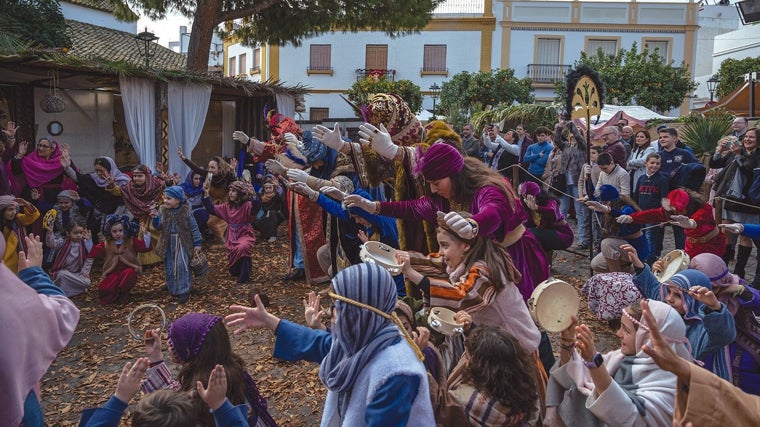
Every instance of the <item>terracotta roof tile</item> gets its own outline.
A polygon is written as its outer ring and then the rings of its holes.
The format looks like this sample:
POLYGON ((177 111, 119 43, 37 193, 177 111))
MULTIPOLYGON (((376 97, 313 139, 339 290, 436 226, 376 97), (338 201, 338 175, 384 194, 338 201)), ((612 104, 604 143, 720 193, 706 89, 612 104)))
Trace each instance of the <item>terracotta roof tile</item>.
POLYGON ((74 4, 89 8, 96 9, 109 12, 114 12, 114 8, 112 4, 105 0, 63 0, 63 2, 74 4))
MULTIPOLYGON (((114 61, 122 61, 136 65, 143 65, 145 60, 143 56, 138 49, 134 34, 72 20, 67 20, 68 27, 67 32, 72 42, 72 47, 68 54, 84 59, 102 59, 114 61)), ((186 56, 178 53, 157 44, 155 56, 150 58, 150 66, 153 68, 181 70, 185 68, 186 56)))

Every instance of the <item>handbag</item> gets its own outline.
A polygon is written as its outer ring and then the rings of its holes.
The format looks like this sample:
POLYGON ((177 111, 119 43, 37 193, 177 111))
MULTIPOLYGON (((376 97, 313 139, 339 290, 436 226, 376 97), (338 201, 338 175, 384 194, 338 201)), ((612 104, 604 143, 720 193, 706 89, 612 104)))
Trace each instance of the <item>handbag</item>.
POLYGON ((208 273, 209 269, 209 264, 207 259, 204 253, 201 251, 196 253, 191 261, 190 266, 194 276, 197 277, 203 277, 208 273))

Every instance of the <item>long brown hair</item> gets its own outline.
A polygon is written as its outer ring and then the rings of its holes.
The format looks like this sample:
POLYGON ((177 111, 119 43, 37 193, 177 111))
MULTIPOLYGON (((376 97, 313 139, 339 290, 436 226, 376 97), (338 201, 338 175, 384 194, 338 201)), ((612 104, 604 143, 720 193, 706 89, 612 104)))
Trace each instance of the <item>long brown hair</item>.
MULTIPOLYGON (((501 280, 504 278, 513 283, 518 283, 521 279, 521 274, 515 267, 509 254, 505 248, 495 242, 488 236, 477 237, 466 241, 455 232, 440 218, 438 221, 438 232, 446 233, 456 240, 470 245, 463 262, 466 267, 465 271, 469 271, 475 263, 480 261, 486 265, 489 270, 489 279, 494 287, 499 291, 505 288, 506 284, 501 280)), ((458 212, 463 218, 469 218, 473 215, 467 212, 458 212)))
MULTIPOLYGON (((208 332, 197 354, 188 361, 183 364, 178 375, 178 380, 181 385, 181 390, 191 392, 196 389, 196 382, 200 381, 207 387, 210 374, 217 364, 224 365, 228 384, 227 391, 227 397, 233 405, 245 404, 244 361, 233 352, 228 333, 223 322, 219 321, 208 332)), ((214 420, 209 412, 209 408, 197 394, 193 393, 198 424, 202 426, 215 427, 214 420)))
POLYGON ((520 344, 518 340, 499 327, 481 325, 473 330, 465 341, 465 347, 470 359, 463 373, 463 382, 470 384, 482 393, 509 408, 513 415, 524 414, 526 420, 531 418, 536 409, 538 394, 534 373, 536 368, 534 360, 520 344))
POLYGON ((512 209, 515 209, 515 191, 505 177, 493 170, 489 168, 481 161, 473 157, 465 157, 463 167, 460 172, 451 175, 452 185, 452 196, 456 202, 462 203, 463 208, 468 209, 476 192, 484 186, 491 185, 497 187, 506 197, 512 209))

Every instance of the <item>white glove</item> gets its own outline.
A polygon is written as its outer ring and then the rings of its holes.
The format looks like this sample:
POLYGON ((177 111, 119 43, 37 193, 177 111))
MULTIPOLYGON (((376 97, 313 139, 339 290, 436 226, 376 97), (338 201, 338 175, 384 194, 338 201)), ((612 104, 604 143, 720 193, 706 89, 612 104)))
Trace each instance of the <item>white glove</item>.
POLYGON ((295 169, 291 168, 292 169, 288 169, 286 173, 287 177, 293 181, 297 182, 306 183, 307 179, 309 175, 308 173, 304 171, 299 169, 295 169))
POLYGON ((692 224, 692 220, 688 216, 680 215, 674 215, 670 217, 670 222, 672 225, 676 225, 686 229, 696 228, 696 224, 692 224))
POLYGON ((312 130, 312 136, 325 146, 340 151, 344 146, 347 143, 341 139, 341 136, 339 124, 336 122, 332 130, 322 125, 315 126, 312 130))
POLYGON ((376 206, 375 202, 371 201, 360 196, 355 194, 350 194, 352 195, 347 195, 344 199, 344 203, 347 210, 353 207, 357 207, 369 213, 374 214, 376 210, 376 206))
POLYGON ((621 215, 616 218, 616 221, 621 224, 629 224, 633 222, 633 218, 629 215, 621 215))
POLYGON ((245 145, 247 145, 250 139, 249 136, 242 131, 234 131, 232 135, 233 139, 245 145))
POLYGON ((608 207, 597 201, 587 201, 586 204, 588 207, 590 209, 597 212, 606 213, 608 212, 608 207))
POLYGON ((368 146, 375 150, 378 154, 387 159, 392 160, 394 159, 398 152, 399 147, 392 142, 391 136, 383 124, 381 122, 380 129, 369 123, 363 123, 359 128, 360 143, 368 146))
POLYGON ((582 173, 585 175, 590 175, 591 173, 592 168, 591 165, 587 164, 584 164, 582 168, 582 173))
POLYGON ((298 139, 295 134, 289 133, 285 133, 283 136, 285 140, 288 147, 290 148, 294 148, 300 151, 303 147, 303 142, 298 139))
POLYGON ((739 234, 743 233, 744 229, 744 228, 743 224, 739 223, 735 223, 731 224, 720 224, 719 227, 725 232, 727 232, 733 234, 739 234))
POLYGON ((473 220, 464 218, 457 212, 450 212, 444 215, 444 219, 445 223, 462 238, 468 240, 472 239, 477 236, 477 225, 473 220))
POLYGON ((333 186, 322 186, 319 191, 324 194, 338 201, 343 201, 346 196, 346 194, 339 189, 333 186))
POLYGON ((295 192, 309 198, 310 199, 314 199, 316 195, 316 191, 312 189, 304 182, 296 182, 289 185, 290 189, 295 192))
POLYGON ((286 169, 280 162, 276 160, 271 159, 266 161, 265 166, 270 172, 276 175, 284 175, 286 171, 286 169))

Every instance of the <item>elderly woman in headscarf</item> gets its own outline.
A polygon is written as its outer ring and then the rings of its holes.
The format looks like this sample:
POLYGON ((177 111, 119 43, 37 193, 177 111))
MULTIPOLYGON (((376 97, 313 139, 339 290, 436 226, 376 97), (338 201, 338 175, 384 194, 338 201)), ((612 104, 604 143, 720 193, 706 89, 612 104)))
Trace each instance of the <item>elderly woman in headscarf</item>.
POLYGON ((708 253, 703 253, 691 259, 690 268, 701 271, 710 278, 712 287, 718 298, 733 315, 736 329, 736 339, 725 349, 729 352, 723 356, 732 365, 728 371, 729 376, 727 380, 744 391, 756 395, 760 395, 760 327, 754 313, 760 306, 760 290, 750 286, 745 280, 730 272, 726 264, 721 257, 708 253))
POLYGON ((256 239, 252 225, 260 208, 260 202, 252 186, 248 183, 241 181, 234 181, 230 185, 226 202, 214 205, 210 199, 208 184, 204 185, 205 196, 203 202, 206 209, 209 213, 225 221, 228 225, 225 244, 228 258, 228 268, 231 275, 237 277, 238 283, 246 283, 250 279, 252 268, 251 258, 256 239))
POLYGON ((108 215, 116 213, 125 213, 124 200, 122 196, 121 187, 129 183, 130 177, 120 171, 112 158, 106 156, 98 157, 94 160, 94 172, 87 174, 83 174, 73 169, 68 149, 65 146, 59 161, 68 176, 77 182, 80 194, 92 202, 94 208, 91 214, 91 218, 88 224, 92 232, 94 242, 103 222, 104 218, 108 215))
MULTIPOLYGON (((124 202, 127 208, 138 223, 151 223, 151 213, 155 213, 161 200, 161 195, 165 187, 164 181, 157 176, 152 175, 150 169, 145 165, 141 164, 132 169, 132 179, 122 186, 121 191, 124 202)), ((153 251, 139 254, 138 258, 143 266, 155 264, 161 261, 160 257, 153 251)), ((161 233, 152 228, 151 233, 153 239, 158 239, 161 233)))
POLYGON ((675 309, 682 317, 687 326, 686 334, 690 341, 693 358, 704 362, 704 367, 724 379, 730 378, 731 363, 727 358, 727 346, 736 339, 736 330, 733 316, 724 303, 719 300, 713 291, 710 279, 701 271, 690 269, 680 271, 662 283, 657 280, 649 266, 643 263, 631 245, 623 245, 620 249, 628 253, 636 273, 632 280, 644 297, 665 302, 675 309))
MULTIPOLYGON (((238 178, 229 163, 223 158, 219 156, 213 156, 208 162, 207 169, 198 165, 184 155, 180 147, 178 147, 178 154, 181 160, 194 172, 202 175, 207 182, 210 175, 209 193, 214 204, 220 204, 225 202, 229 186, 238 178)), ((225 241, 225 236, 227 228, 227 224, 219 217, 210 217, 207 221, 207 225, 219 241, 225 241)))
MULTIPOLYGON (((18 151, 11 161, 11 168, 14 178, 15 194, 20 194, 22 198, 32 199, 31 191, 35 190, 39 195, 41 200, 49 205, 54 203, 59 192, 65 189, 75 189, 76 185, 65 173, 60 161, 63 152, 62 148, 54 138, 39 138, 34 151, 27 154, 28 144, 26 140, 18 144, 18 151)), ((63 146, 64 150, 68 148, 63 146)))
MULTIPOLYGON (((79 320, 79 310, 50 279, 41 268, 43 252, 41 242, 31 237, 26 237, 27 252, 21 253, 18 276, 0 261, 0 293, 3 297, 0 312, 0 343, 0 367, 0 426, 16 427, 20 425, 33 426, 45 425, 40 400, 40 381, 57 354, 65 347, 73 335, 79 320)), ((5 240, 0 236, 0 254, 5 250, 5 240)))
POLYGON ((320 363, 319 377, 328 390, 321 421, 322 426, 435 426, 426 371, 421 359, 421 353, 394 313, 396 302, 395 285, 389 273, 381 267, 373 264, 362 263, 348 267, 337 274, 328 293, 333 300, 331 333, 295 324, 268 313, 256 294, 256 308, 233 305, 229 308, 235 312, 224 319, 228 326, 236 327, 236 333, 252 328, 266 328, 276 333, 274 356, 286 360, 305 360, 320 363))
MULTIPOLYGON (((638 302, 625 308, 621 315, 621 326, 616 335, 621 339, 621 347, 604 355, 596 351, 594 335, 585 324, 577 326, 577 322, 561 333, 561 345, 560 361, 552 368, 550 385, 547 395, 547 410, 546 425, 583 426, 670 426, 675 400, 676 378, 674 374, 658 367, 652 357, 642 350, 642 346, 649 343, 649 326, 642 316, 642 311, 638 302)), ((673 308, 662 302, 649 301, 649 309, 670 348, 682 357, 689 358, 688 343, 684 322, 673 308)))

